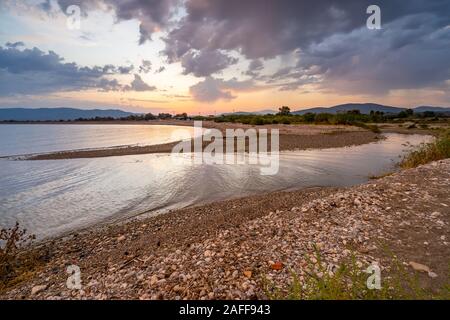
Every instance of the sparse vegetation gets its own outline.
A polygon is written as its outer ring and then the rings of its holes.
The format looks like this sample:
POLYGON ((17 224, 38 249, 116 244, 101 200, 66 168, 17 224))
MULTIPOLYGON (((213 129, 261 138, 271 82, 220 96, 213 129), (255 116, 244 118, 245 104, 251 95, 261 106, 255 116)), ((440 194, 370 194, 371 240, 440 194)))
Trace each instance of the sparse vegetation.
POLYGON ((370 174, 369 179, 374 180, 380 179, 391 175, 395 172, 387 172, 382 174, 376 175, 371 175, 370 174))
POLYGON ((426 163, 433 161, 445 159, 450 157, 450 129, 445 129, 432 143, 423 144, 406 155, 402 160, 400 164, 402 168, 413 168, 426 163))
POLYGON ((36 257, 32 254, 23 252, 23 248, 30 244, 35 238, 35 236, 27 234, 27 230, 21 228, 18 222, 13 227, 0 229, 0 291, 9 286, 21 281, 30 271, 36 264, 36 257))
POLYGON ((420 285, 418 277, 416 273, 410 273, 397 259, 393 259, 389 272, 384 270, 381 274, 381 285, 380 289, 369 289, 367 285, 367 280, 371 274, 364 272, 368 266, 363 266, 358 262, 354 255, 347 261, 331 270, 321 259, 321 255, 318 252, 315 259, 308 259, 308 265, 303 275, 292 272, 292 283, 290 287, 286 289, 276 288, 275 285, 264 280, 264 289, 269 299, 286 300, 393 300, 450 299, 450 287, 446 286, 437 290, 426 288, 420 285))

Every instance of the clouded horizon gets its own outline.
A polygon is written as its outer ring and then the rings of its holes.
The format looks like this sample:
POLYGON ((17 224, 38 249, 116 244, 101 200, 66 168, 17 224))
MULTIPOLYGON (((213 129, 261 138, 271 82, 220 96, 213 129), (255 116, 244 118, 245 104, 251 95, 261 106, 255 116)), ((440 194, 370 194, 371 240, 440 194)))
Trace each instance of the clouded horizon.
POLYGON ((42 107, 119 108, 132 111, 165 112, 187 112, 193 114, 206 114, 237 110, 259 110, 287 105, 295 109, 351 102, 372 102, 403 107, 423 105, 449 106, 450 97, 450 2, 445 0, 380 1, 352 0, 343 1, 323 0, 308 1, 292 0, 183 0, 39 0, 17 1, 5 0, 0 5, 0 107, 42 107), (370 29, 366 27, 367 6, 377 4, 381 10, 381 29, 370 29), (81 10, 79 29, 67 25, 74 16, 67 9, 77 5, 81 10))

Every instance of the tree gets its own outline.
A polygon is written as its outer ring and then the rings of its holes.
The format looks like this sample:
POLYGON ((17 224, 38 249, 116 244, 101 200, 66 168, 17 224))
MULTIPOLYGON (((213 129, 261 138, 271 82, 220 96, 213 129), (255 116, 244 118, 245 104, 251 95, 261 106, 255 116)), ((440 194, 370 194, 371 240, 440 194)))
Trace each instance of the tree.
POLYGON ((282 116, 290 115, 290 108, 287 106, 281 106, 283 107, 279 108, 279 112, 278 115, 284 115, 282 116))
POLYGON ((156 118, 156 116, 151 113, 147 113, 146 115, 145 113, 144 119, 148 121, 149 120, 155 120, 156 118))
POLYGON ((184 112, 184 113, 179 114, 175 115, 175 118, 186 120, 188 117, 187 113, 184 112))
POLYGON ((415 112, 411 109, 405 109, 407 110, 402 110, 398 115, 399 118, 406 118, 412 116, 414 113, 415 112))
POLYGON ((168 113, 159 113, 158 116, 159 119, 168 119, 172 118, 172 115, 168 113))

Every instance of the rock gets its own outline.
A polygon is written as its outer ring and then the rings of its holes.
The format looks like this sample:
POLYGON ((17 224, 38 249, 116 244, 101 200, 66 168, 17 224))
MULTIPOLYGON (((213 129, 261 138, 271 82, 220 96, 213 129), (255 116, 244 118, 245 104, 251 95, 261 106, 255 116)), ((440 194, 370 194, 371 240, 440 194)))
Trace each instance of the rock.
POLYGON ((204 256, 207 257, 211 257, 212 254, 210 250, 206 250, 204 253, 204 256))
POLYGON ((273 270, 277 270, 277 271, 282 269, 283 268, 283 264, 280 262, 275 262, 275 263, 271 265, 271 269, 273 270))
POLYGON ((436 273, 432 272, 428 272, 428 276, 432 278, 436 278, 438 275, 436 273))
POLYGON ((430 273, 431 271, 429 267, 427 266, 416 262, 410 261, 409 264, 415 271, 430 273))
POLYGON ((126 238, 123 234, 121 237, 120 235, 117 239, 117 242, 120 242, 125 240, 126 238))
POLYGON ((244 276, 248 278, 251 278, 252 274, 252 271, 248 270, 247 270, 243 272, 244 276))
POLYGON ((157 276, 156 275, 152 275, 150 279, 150 285, 152 285, 152 286, 156 284, 158 281, 159 280, 157 276))
POLYGON ((47 289, 47 285, 36 285, 38 286, 34 286, 31 290, 31 295, 35 295, 47 289))

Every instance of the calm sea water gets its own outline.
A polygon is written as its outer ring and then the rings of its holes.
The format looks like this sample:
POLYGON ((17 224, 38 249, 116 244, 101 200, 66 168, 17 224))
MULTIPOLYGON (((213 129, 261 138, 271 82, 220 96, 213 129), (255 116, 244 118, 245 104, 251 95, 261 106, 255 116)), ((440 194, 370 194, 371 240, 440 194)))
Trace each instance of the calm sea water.
MULTIPOLYGON (((7 227, 18 221, 39 237, 54 236, 68 231, 138 215, 151 210, 164 211, 189 205, 280 190, 304 188, 315 186, 349 186, 367 181, 369 175, 381 173, 392 170, 404 151, 412 146, 431 140, 430 136, 387 134, 387 139, 379 142, 358 146, 332 149, 285 152, 280 153, 280 168, 278 174, 273 176, 262 176, 258 165, 219 165, 193 164, 190 154, 181 155, 175 164, 170 155, 156 154, 89 159, 30 161, 19 161, 0 159, 0 226, 7 227)), ((110 143, 117 144, 110 137, 110 143)))
POLYGON ((189 127, 158 125, 120 125, 60 124, 56 125, 42 124, 0 124, 0 156, 7 156, 60 151, 82 149, 115 147, 129 145, 152 145, 166 143, 176 141, 187 138, 185 133, 193 135, 193 128, 189 127))

